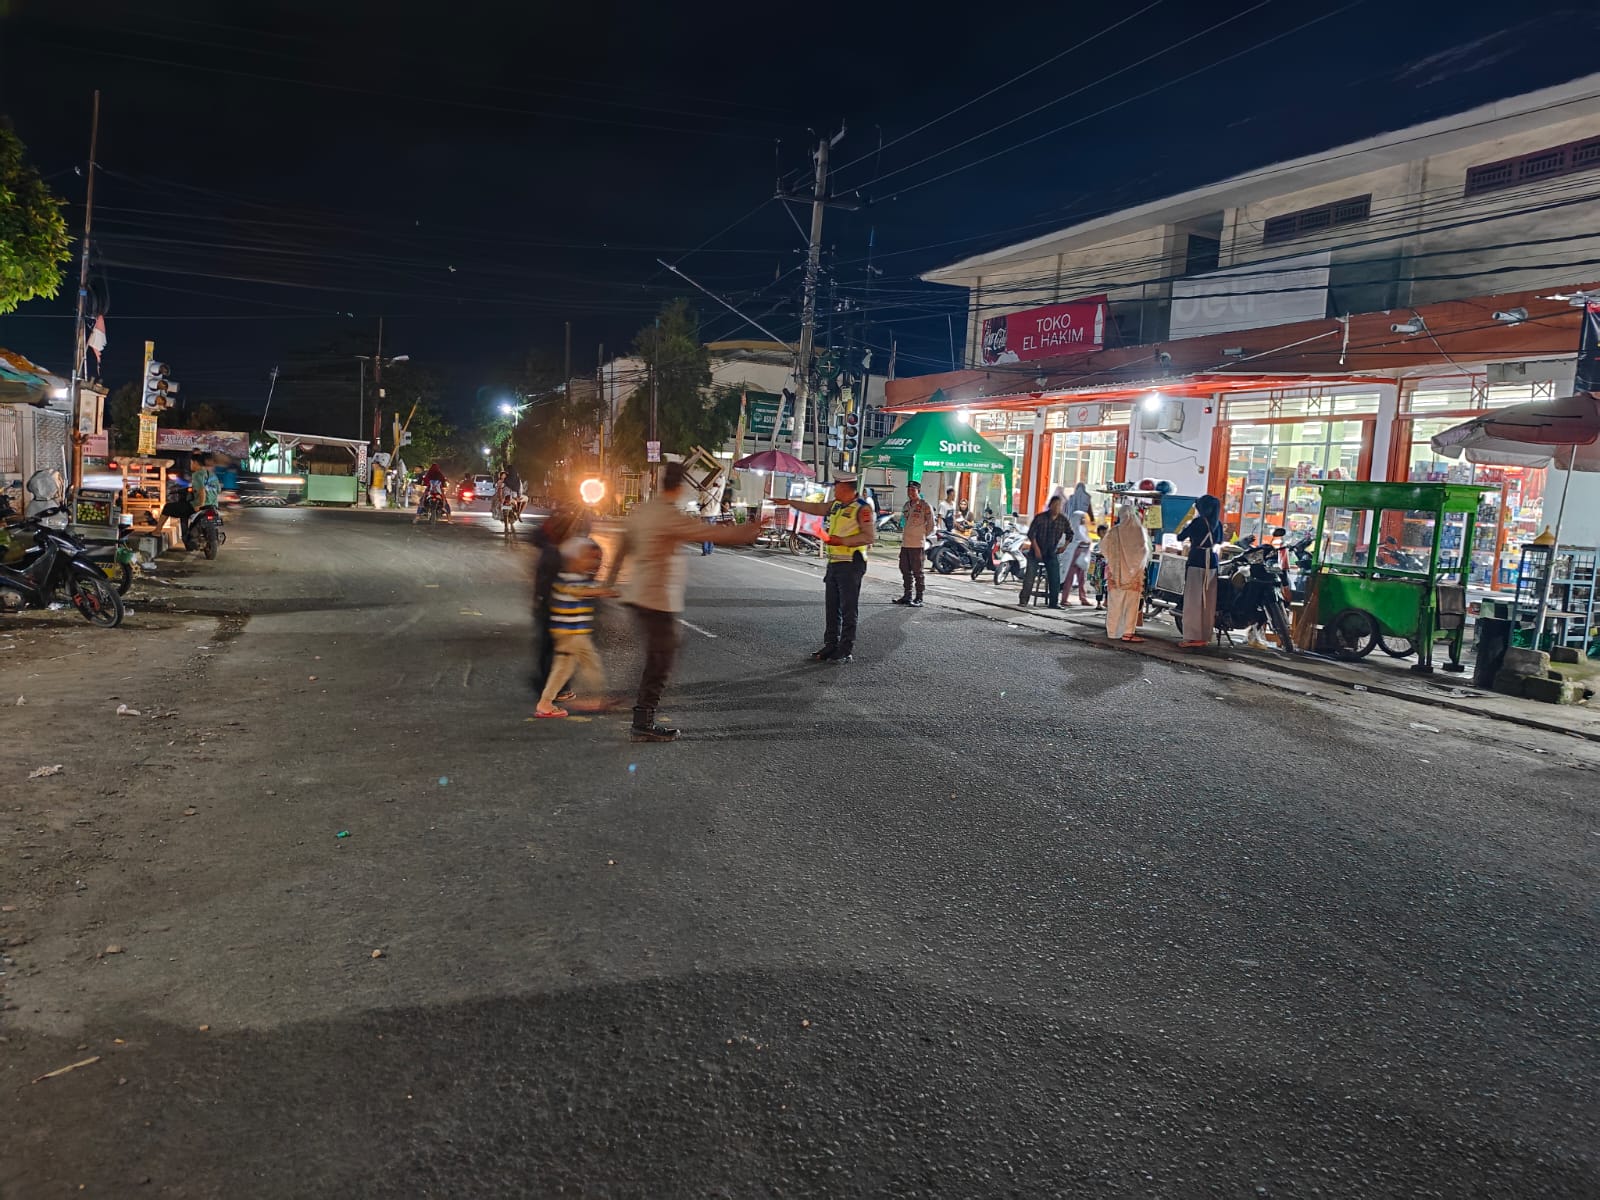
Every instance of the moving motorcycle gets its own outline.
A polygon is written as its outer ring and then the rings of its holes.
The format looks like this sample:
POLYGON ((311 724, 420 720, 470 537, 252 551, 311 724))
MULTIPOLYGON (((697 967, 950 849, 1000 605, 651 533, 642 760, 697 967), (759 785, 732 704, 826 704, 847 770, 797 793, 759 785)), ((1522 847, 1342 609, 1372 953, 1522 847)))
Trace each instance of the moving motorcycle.
POLYGON ((428 525, 444 519, 448 514, 448 507, 442 494, 435 492, 425 494, 419 506, 417 519, 428 525))
POLYGON ((119 593, 96 564, 86 560, 72 540, 43 524, 43 519, 65 512, 62 507, 48 509, 10 527, 32 532, 36 550, 27 552, 19 563, 9 566, 0 565, 0 612, 16 612, 28 609, 45 609, 55 602, 63 589, 83 617, 91 623, 110 629, 120 624, 125 614, 119 593))

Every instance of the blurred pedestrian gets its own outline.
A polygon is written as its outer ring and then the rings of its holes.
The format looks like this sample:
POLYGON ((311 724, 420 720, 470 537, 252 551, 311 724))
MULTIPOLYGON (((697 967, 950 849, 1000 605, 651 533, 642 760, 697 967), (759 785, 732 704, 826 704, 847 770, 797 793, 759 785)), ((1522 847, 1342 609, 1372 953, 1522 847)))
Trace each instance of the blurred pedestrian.
POLYGON ((1140 642, 1146 640, 1137 634, 1145 577, 1151 554, 1148 534, 1135 506, 1126 502, 1118 508, 1116 522, 1101 539, 1098 550, 1103 559, 1107 588, 1107 635, 1127 642, 1140 642))
POLYGON ((1207 646, 1212 639, 1215 622, 1217 547, 1222 542, 1223 530, 1220 519, 1221 505, 1217 497, 1203 494, 1195 502, 1195 516, 1178 533, 1177 538, 1187 544, 1187 550, 1181 648, 1199 648, 1207 646))
POLYGON ((686 472, 682 463, 670 462, 662 469, 660 487, 650 499, 634 506, 627 520, 622 544, 607 573, 606 584, 614 583, 625 560, 631 563, 628 582, 622 592, 624 602, 632 607, 645 641, 645 658, 629 736, 636 742, 669 742, 677 739, 680 731, 656 721, 657 709, 677 654, 679 615, 684 609, 686 569, 681 547, 708 540, 717 545, 752 545, 760 534, 760 521, 709 527, 680 507, 684 498, 686 472))
POLYGON ((1089 602, 1085 588, 1092 540, 1088 526, 1089 514, 1081 509, 1067 515, 1071 531, 1064 557, 1064 578, 1061 591, 1061 602, 1064 607, 1070 603, 1069 593, 1076 587, 1080 606, 1089 607, 1089 602))
POLYGON ((602 559, 600 547, 588 538, 571 538, 558 548, 563 565, 552 586, 549 623, 554 647, 553 663, 534 713, 537 718, 563 718, 570 714, 557 703, 557 696, 574 694, 565 686, 576 677, 595 694, 591 706, 598 711, 606 707, 604 670, 593 640, 597 600, 616 593, 594 580, 602 559))
POLYGON ((903 595, 891 602, 920 608, 923 604, 925 547, 934 530, 934 514, 930 505, 921 497, 920 481, 912 480, 907 484, 908 498, 901 515, 902 542, 898 562, 903 584, 903 595))
POLYGON ((835 475, 833 500, 818 502, 778 499, 774 503, 823 518, 822 541, 829 561, 825 573, 825 629, 823 646, 808 658, 840 664, 853 662, 853 647, 857 630, 860 588, 867 568, 866 550, 876 538, 875 515, 871 506, 858 493, 856 476, 852 474, 835 475))
POLYGON ((1076 483, 1073 493, 1066 499, 1065 510, 1069 517, 1078 512, 1085 513, 1090 521, 1094 520, 1095 516, 1093 501, 1084 482, 1080 480, 1076 483))
MULTIPOLYGON (((532 539, 537 549, 533 590, 534 644, 534 665, 531 680, 535 692, 542 692, 551 673, 554 649, 550 623, 551 596, 556 578, 561 571, 563 561, 561 546, 572 535, 575 525, 575 514, 569 509, 557 509, 551 513, 533 534, 532 539)), ((571 699, 571 692, 563 692, 552 699, 559 700, 571 699)))

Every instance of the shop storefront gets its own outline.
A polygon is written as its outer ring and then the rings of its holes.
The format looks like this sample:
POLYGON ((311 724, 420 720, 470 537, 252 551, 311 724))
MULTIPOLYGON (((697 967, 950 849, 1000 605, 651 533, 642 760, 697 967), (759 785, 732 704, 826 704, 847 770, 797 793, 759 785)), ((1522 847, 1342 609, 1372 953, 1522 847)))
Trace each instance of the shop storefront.
POLYGON ((1403 392, 1392 442, 1389 468, 1391 479, 1423 482, 1499 484, 1498 502, 1486 498, 1485 511, 1480 515, 1469 577, 1470 584, 1504 590, 1514 586, 1520 546, 1538 535, 1545 523, 1544 502, 1547 469, 1483 466, 1441 458, 1430 444, 1433 436, 1487 410, 1533 400, 1554 398, 1555 388, 1549 381, 1488 386, 1482 376, 1418 381, 1403 392))
POLYGON ((1083 482, 1099 506, 1104 504, 1101 491, 1113 483, 1127 478, 1130 408, 1093 404, 1054 409, 1047 414, 1045 423, 1043 495, 1047 497, 1059 487, 1069 494, 1077 483, 1083 482))
POLYGON ((1264 535, 1281 526, 1293 537, 1314 532, 1320 504, 1320 489, 1309 485, 1312 480, 1370 480, 1381 392, 1305 391, 1234 396, 1223 400, 1213 448, 1211 478, 1223 481, 1223 521, 1229 536, 1264 535))

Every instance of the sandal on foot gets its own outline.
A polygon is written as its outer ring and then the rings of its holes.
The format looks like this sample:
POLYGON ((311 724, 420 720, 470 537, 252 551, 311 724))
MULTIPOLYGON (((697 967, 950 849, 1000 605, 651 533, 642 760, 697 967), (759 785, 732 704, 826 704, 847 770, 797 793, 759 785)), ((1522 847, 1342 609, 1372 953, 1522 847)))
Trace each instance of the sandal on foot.
POLYGON ((543 711, 536 709, 534 714, 535 718, 545 719, 550 718, 564 718, 569 716, 568 711, 559 707, 548 711, 543 711))

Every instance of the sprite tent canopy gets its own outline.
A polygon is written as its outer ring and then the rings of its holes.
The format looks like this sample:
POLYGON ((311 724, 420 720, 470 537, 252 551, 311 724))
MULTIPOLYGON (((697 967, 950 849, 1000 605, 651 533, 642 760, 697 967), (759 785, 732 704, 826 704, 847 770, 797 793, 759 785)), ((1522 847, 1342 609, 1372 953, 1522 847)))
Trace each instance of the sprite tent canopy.
POLYGON ((861 467, 906 471, 911 479, 919 479, 925 474, 937 472, 965 472, 1002 475, 1009 506, 1014 463, 1011 457, 959 419, 957 413, 946 411, 928 411, 914 415, 872 449, 861 456, 861 467))

